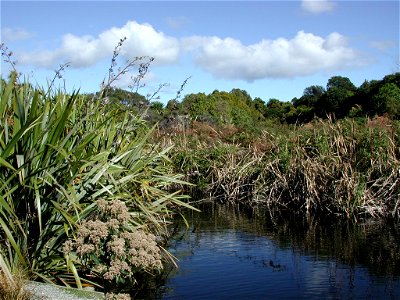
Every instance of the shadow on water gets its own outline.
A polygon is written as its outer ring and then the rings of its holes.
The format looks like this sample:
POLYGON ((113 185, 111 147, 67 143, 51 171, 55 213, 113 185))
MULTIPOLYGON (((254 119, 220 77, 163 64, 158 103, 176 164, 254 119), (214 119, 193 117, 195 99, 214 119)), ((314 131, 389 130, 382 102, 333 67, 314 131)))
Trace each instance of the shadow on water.
POLYGON ((188 229, 181 224, 177 224, 179 230, 169 249, 178 259, 178 269, 171 269, 164 286, 159 289, 157 298, 168 299, 327 299, 395 299, 400 296, 400 230, 396 225, 388 226, 380 223, 368 222, 355 224, 347 221, 336 220, 330 221, 281 212, 273 213, 261 210, 238 209, 225 205, 210 205, 201 207, 202 213, 189 212, 186 217, 191 225, 188 229))

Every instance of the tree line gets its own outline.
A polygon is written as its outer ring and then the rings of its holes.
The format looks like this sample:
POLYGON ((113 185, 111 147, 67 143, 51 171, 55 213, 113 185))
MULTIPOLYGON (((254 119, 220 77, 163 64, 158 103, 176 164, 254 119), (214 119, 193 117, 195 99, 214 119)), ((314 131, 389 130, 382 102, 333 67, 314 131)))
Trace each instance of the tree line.
POLYGON ((157 100, 151 100, 136 92, 131 92, 116 88, 112 88, 108 94, 109 101, 115 104, 121 105, 145 116, 151 123, 160 121, 180 115, 188 116, 192 120, 210 123, 216 125, 231 125, 243 129, 256 129, 260 127, 260 122, 267 121, 272 121, 284 124, 302 124, 310 122, 313 118, 332 118, 336 120, 348 117, 355 118, 371 117, 383 115, 395 120, 400 120, 400 72, 385 76, 382 80, 366 80, 357 88, 348 77, 334 76, 329 79, 325 87, 318 85, 313 85, 305 88, 302 96, 294 98, 290 101, 283 101, 273 98, 266 101, 258 97, 253 99, 245 90, 233 89, 229 92, 216 90, 209 94, 201 93, 195 93, 187 94, 182 100, 172 99, 165 105, 157 100))

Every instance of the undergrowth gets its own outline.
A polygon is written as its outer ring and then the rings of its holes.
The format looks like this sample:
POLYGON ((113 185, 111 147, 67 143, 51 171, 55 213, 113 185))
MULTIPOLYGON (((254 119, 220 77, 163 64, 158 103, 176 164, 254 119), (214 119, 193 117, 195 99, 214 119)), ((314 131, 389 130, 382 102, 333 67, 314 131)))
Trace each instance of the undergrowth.
POLYGON ((351 119, 338 121, 318 119, 306 125, 282 128, 266 128, 261 135, 244 143, 230 143, 221 139, 215 139, 213 143, 206 143, 199 135, 187 133, 171 137, 170 143, 176 142, 173 158, 176 168, 184 170, 188 180, 201 186, 200 190, 194 190, 196 198, 210 198, 218 201, 254 205, 263 205, 271 208, 284 208, 306 213, 324 214, 357 219, 363 217, 400 219, 400 181, 399 122, 387 120, 379 126, 376 119, 358 123, 351 119))

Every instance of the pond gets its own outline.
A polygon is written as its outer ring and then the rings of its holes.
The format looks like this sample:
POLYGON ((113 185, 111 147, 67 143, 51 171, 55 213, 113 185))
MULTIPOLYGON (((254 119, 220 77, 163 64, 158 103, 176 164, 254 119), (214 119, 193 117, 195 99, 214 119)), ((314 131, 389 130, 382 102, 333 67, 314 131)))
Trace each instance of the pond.
POLYGON ((400 230, 394 225, 389 227, 378 223, 369 222, 355 224, 346 221, 324 222, 320 220, 301 217, 294 214, 273 214, 265 212, 240 210, 224 205, 214 205, 202 208, 203 213, 192 213, 187 216, 190 225, 189 229, 182 226, 177 237, 171 244, 169 249, 178 259, 178 269, 172 270, 159 293, 161 299, 396 299, 400 299, 400 230))

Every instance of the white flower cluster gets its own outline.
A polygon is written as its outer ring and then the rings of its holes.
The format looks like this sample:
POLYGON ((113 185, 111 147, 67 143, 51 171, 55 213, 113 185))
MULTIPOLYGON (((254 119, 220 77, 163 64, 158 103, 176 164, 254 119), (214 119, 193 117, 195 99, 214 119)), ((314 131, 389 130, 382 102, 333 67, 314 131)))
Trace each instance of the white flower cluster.
POLYGON ((105 201, 107 200, 97 200, 98 213, 90 220, 83 221, 78 228, 76 238, 72 240, 67 241, 64 246, 64 253, 68 255, 73 251, 84 266, 85 265, 93 274, 102 278, 108 281, 112 281, 118 278, 132 278, 135 272, 141 271, 150 272, 154 270, 162 270, 162 266, 160 250, 156 242, 156 238, 153 234, 144 232, 143 230, 128 231, 126 225, 130 218, 130 214, 124 202, 117 200, 105 201))

